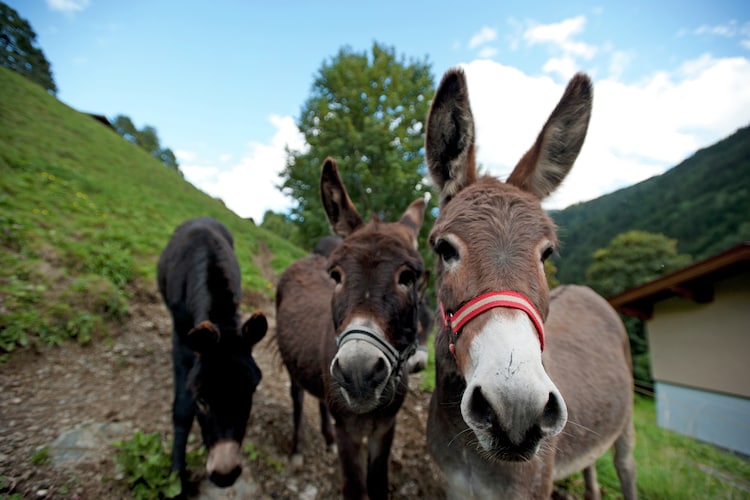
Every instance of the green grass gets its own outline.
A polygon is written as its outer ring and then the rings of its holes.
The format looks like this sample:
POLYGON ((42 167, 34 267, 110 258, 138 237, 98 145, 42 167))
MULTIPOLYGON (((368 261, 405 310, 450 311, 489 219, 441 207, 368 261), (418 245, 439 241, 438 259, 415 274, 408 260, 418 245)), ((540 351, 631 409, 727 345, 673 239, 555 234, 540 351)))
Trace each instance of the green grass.
POLYGON ((191 217, 212 216, 223 222, 234 233, 236 253, 242 270, 244 290, 271 297, 274 289, 252 260, 264 244, 272 255, 271 266, 277 274, 305 252, 231 212, 220 202, 195 188, 175 172, 89 116, 72 109, 13 72, 0 67, 0 242, 0 357, 30 342, 59 343, 68 337, 84 343, 108 331, 110 326, 125 317, 131 293, 154 283, 158 256, 176 226, 191 217))
MULTIPOLYGON (((640 499, 750 499, 750 462, 742 458, 711 445, 658 427, 656 423, 655 403, 653 399, 636 395, 634 416, 637 438, 635 452, 637 471, 637 488, 640 499)), ((597 473, 603 499, 613 499, 622 498, 610 451, 597 461, 597 473)), ((564 482, 568 491, 582 498, 584 488, 582 474, 578 473, 564 482)))

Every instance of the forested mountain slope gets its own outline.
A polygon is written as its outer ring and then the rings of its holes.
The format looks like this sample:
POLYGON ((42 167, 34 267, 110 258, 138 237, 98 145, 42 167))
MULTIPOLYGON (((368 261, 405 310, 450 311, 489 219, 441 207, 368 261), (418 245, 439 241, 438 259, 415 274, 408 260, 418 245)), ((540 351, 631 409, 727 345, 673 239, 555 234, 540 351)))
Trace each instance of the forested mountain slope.
POLYGON ((634 229, 663 234, 678 241, 678 252, 690 254, 695 261, 708 257, 750 238, 750 126, 746 126, 720 142, 701 150, 663 174, 588 202, 578 204, 550 213, 560 228, 561 255, 557 263, 559 280, 564 283, 583 282, 594 251, 605 246, 617 234, 634 229))

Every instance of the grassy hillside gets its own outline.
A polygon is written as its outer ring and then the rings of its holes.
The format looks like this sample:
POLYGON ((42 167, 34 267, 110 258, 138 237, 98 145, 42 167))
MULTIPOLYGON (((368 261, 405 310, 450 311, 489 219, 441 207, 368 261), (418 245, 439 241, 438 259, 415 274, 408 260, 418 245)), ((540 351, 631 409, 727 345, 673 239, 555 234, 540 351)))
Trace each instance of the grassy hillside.
POLYGON ((574 205, 551 214, 560 228, 559 234, 562 245, 557 277, 563 283, 582 282, 594 251, 607 245, 613 237, 623 232, 634 229, 663 234, 678 241, 678 252, 690 254, 697 261, 725 250, 750 238, 750 125, 739 130, 729 137, 707 148, 703 149, 665 173, 629 187, 591 201, 574 205))
POLYGON ((175 227, 188 218, 211 215, 226 224, 235 235, 235 247, 242 270, 244 290, 271 296, 273 291, 267 276, 253 262, 254 256, 264 252, 276 274, 304 252, 234 214, 219 201, 199 191, 175 172, 89 116, 71 109, 37 86, 5 68, 0 70, 0 355, 35 338, 54 343, 67 336, 86 341, 91 335, 124 316, 130 297, 140 289, 154 289, 156 260, 175 227))

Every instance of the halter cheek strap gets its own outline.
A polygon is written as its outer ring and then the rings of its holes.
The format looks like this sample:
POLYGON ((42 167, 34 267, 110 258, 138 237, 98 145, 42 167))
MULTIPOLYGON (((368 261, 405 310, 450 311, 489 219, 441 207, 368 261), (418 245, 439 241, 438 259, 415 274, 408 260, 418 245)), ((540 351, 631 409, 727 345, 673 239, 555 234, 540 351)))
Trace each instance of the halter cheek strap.
POLYGON ((455 344, 463 327, 470 321, 479 315, 493 308, 503 307, 522 310, 528 315, 537 332, 540 343, 541 350, 544 350, 544 333, 542 317, 531 302, 524 296, 516 292, 510 291, 502 291, 500 292, 489 292, 481 295, 471 300, 462 306, 454 313, 446 312, 441 301, 440 310, 443 321, 449 332, 450 338, 449 348, 455 359, 455 344))

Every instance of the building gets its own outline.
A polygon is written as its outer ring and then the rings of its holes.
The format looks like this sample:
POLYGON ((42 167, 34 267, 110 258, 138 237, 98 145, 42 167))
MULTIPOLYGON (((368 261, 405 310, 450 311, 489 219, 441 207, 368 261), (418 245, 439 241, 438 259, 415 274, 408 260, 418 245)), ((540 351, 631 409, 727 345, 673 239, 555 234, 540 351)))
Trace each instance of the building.
POLYGON ((620 313, 646 320, 652 370, 655 386, 658 425, 750 456, 750 240, 740 245, 653 281, 630 289, 608 299, 620 313))

